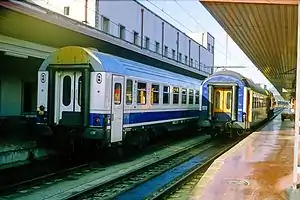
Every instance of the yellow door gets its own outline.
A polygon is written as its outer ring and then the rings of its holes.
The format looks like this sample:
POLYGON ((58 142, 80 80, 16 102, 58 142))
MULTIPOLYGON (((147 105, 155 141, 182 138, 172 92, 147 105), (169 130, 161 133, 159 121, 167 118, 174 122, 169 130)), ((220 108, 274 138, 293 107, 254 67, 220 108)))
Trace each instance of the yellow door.
POLYGON ((223 112, 223 89, 215 89, 214 92, 213 110, 213 113, 219 112, 223 112))
POLYGON ((224 102, 223 100, 224 106, 223 104, 224 110, 223 112, 227 113, 231 113, 232 99, 232 91, 229 89, 224 89, 223 92, 223 96, 224 102))
POLYGON ((219 112, 227 113, 231 113, 232 99, 232 91, 229 89, 225 89, 221 88, 223 89, 215 89, 214 92, 213 112, 214 113, 221 113, 219 112))

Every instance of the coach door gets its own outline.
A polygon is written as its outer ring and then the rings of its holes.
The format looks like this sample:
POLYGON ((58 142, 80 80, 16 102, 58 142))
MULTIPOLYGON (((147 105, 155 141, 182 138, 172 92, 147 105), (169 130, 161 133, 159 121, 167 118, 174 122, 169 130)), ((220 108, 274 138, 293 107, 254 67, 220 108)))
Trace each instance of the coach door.
POLYGON ((123 122, 124 102, 124 97, 123 93, 124 87, 124 78, 123 76, 113 75, 112 78, 112 101, 111 106, 112 104, 111 115, 111 142, 115 142, 122 141, 123 129, 123 122))
POLYGON ((80 124, 81 118, 80 119, 81 106, 82 84, 82 73, 80 72, 62 71, 64 72, 56 71, 55 98, 55 117, 54 123, 58 124, 62 118, 64 120, 63 124, 80 124))
POLYGON ((232 91, 231 89, 221 88, 215 88, 214 93, 213 113, 213 116, 218 120, 227 120, 231 118, 232 99, 232 91))

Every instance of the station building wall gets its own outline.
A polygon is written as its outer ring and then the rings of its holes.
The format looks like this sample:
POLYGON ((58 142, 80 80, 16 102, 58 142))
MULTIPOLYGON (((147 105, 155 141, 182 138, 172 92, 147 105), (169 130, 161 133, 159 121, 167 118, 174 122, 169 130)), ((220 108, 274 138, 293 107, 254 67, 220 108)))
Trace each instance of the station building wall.
POLYGON ((206 33, 205 44, 200 43, 194 40, 190 37, 144 6, 136 0, 119 1, 97 0, 88 0, 86 5, 86 0, 70 0, 66 1, 56 0, 31 0, 35 3, 56 12, 85 23, 119 39, 124 40, 134 45, 139 46, 145 50, 157 53, 166 58, 177 61, 190 67, 206 73, 208 76, 213 71, 203 66, 213 66, 214 54, 214 38, 208 33, 206 33))

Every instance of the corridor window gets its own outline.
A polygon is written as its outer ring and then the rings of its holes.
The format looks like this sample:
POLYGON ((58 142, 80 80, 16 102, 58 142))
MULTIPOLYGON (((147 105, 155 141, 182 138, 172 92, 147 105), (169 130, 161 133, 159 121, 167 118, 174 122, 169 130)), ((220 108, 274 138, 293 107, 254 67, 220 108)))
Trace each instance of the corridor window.
POLYGON ((121 84, 119 83, 115 83, 114 92, 114 103, 115 105, 119 105, 121 104, 122 88, 121 84))
POLYGON ((147 96, 146 89, 146 83, 144 83, 138 82, 137 97, 137 103, 140 104, 145 105, 146 103, 147 96))
POLYGON ((182 102, 180 103, 185 104, 187 103, 187 89, 183 88, 182 91, 182 102))
POLYGON ((151 89, 151 104, 159 104, 159 85, 156 85, 152 84, 151 89))
POLYGON ((133 84, 132 80, 128 79, 126 81, 126 104, 128 105, 132 104, 132 96, 133 98, 132 92, 133 84))
POLYGON ((196 90, 195 95, 195 104, 199 104, 200 94, 199 90, 196 90))
POLYGON ((189 104, 193 104, 194 100, 194 90, 193 89, 189 89, 189 104))
POLYGON ((173 104, 178 104, 179 102, 179 88, 177 87, 173 87, 173 104))
POLYGON ((163 104, 169 104, 170 98, 170 87, 168 86, 164 86, 163 89, 163 104))

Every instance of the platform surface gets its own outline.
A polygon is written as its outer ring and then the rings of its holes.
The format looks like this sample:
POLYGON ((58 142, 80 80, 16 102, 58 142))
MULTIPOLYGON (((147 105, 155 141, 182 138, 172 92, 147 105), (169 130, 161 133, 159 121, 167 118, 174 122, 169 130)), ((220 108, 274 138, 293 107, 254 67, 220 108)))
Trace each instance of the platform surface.
POLYGON ((293 157, 294 135, 294 123, 288 120, 281 122, 280 114, 262 129, 258 132, 254 132, 230 150, 217 159, 205 173, 192 192, 190 199, 213 200, 279 200, 286 199, 284 190, 292 185, 293 157))

